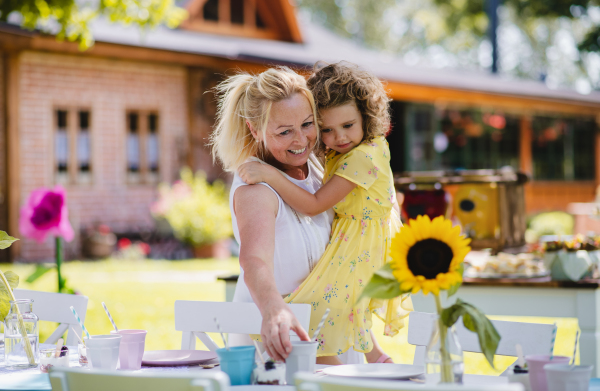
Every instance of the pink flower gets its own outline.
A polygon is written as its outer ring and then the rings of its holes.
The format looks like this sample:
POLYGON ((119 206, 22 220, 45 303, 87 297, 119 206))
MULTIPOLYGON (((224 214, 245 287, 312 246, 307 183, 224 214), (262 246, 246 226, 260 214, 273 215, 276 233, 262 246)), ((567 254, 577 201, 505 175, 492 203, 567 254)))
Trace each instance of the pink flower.
POLYGON ((118 241, 118 243, 117 245, 120 250, 128 248, 131 244, 131 240, 127 238, 122 238, 118 241))
POLYGON ((352 322, 353 322, 354 315, 352 311, 349 315, 349 321, 352 322))
POLYGON ((64 238, 68 243, 73 239, 74 233, 68 219, 65 191, 61 186, 57 186, 52 190, 41 188, 33 191, 20 211, 19 228, 22 235, 40 242, 44 241, 47 235, 64 238))
POLYGON ((327 292, 331 291, 332 287, 332 284, 328 284, 325 288, 325 292, 327 293, 327 292))

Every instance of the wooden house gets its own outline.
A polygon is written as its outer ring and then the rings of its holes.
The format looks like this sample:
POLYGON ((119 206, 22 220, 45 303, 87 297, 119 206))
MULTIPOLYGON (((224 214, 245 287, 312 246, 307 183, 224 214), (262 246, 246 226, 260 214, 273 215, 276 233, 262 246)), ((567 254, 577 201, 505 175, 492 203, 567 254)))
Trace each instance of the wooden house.
MULTIPOLYGON (((0 228, 18 237, 19 209, 32 189, 60 184, 66 188, 71 221, 77 232, 96 223, 106 224, 118 233, 150 229, 154 223, 148 209, 160 181, 172 182, 184 164, 206 171, 210 179, 226 176, 212 161, 206 142, 215 118, 215 103, 209 91, 224 75, 240 70, 256 73, 278 63, 308 71, 314 62, 346 60, 368 68, 387 82, 392 103, 393 131, 389 137, 394 171, 446 168, 496 168, 509 165, 532 174, 533 180, 526 188, 528 211, 564 209, 568 202, 591 200, 600 181, 600 92, 583 95, 573 91, 553 90, 538 82, 506 79, 481 73, 407 67, 401 60, 359 46, 297 15, 289 0, 190 0, 184 3, 191 17, 176 30, 161 27, 145 33, 99 20, 92 25, 97 44, 86 52, 79 51, 76 44, 58 41, 52 36, 26 30, 12 24, 0 24, 0 228)), ((52 257, 52 244, 23 240, 12 248, 12 257, 34 262, 52 257)), ((77 254, 77 240, 70 247, 72 253, 77 254)))

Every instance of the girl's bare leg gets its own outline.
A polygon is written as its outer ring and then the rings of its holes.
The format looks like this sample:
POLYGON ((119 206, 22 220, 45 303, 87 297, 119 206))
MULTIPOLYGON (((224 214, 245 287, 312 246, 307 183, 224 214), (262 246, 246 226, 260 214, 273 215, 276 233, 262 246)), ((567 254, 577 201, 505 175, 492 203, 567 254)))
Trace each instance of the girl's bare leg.
MULTIPOLYGON (((376 363, 382 355, 386 354, 385 353, 380 346, 372 332, 373 331, 370 331, 373 344, 373 348, 370 353, 365 353, 365 357, 366 357, 368 363, 376 363)), ((392 359, 388 357, 388 359, 383 362, 387 363, 393 363, 392 359)))
POLYGON ((336 356, 325 356, 321 357, 317 357, 317 361, 316 362, 317 364, 328 365, 341 365, 342 363, 338 357, 336 356))

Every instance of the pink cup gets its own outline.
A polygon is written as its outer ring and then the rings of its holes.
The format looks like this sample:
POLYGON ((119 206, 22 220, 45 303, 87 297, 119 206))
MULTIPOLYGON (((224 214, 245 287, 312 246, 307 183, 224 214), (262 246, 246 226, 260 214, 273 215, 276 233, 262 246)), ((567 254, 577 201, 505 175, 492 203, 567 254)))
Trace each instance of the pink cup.
POLYGON ((123 369, 136 370, 140 369, 145 348, 145 340, 147 332, 146 330, 119 330, 119 332, 111 331, 110 334, 118 334, 122 336, 120 345, 119 356, 119 369, 123 369))
POLYGON ((526 355, 525 359, 527 363, 529 372, 529 378, 532 391, 548 391, 546 376, 544 369, 544 365, 549 364, 568 364, 570 360, 570 357, 560 356, 554 356, 551 361, 549 355, 526 355))

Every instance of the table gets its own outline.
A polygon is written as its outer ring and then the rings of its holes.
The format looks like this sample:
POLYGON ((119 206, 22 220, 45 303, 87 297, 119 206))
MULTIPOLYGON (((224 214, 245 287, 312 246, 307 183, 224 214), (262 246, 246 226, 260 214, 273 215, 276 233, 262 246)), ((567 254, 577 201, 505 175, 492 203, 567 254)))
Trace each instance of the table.
MULTIPOLYGON (((531 280, 503 279, 473 279, 465 278, 463 285, 459 290, 457 294, 448 300, 444 295, 440 295, 444 306, 450 305, 458 297, 467 302, 474 305, 488 315, 558 317, 572 317, 577 318, 581 329, 580 344, 580 360, 582 364, 594 365, 593 377, 600 377, 600 280, 586 280, 578 282, 564 281, 552 281, 548 278, 531 280)), ((413 303, 415 310, 426 312, 436 312, 435 303, 431 296, 425 297, 420 293, 413 296, 413 303)))
MULTIPOLYGON (((50 391, 51 389, 48 375, 40 372, 38 368, 34 368, 23 370, 12 371, 5 368, 4 363, 4 352, 0 348, 0 391, 50 391)), ((180 373, 216 370, 220 370, 218 366, 212 369, 203 369, 198 366, 182 366, 180 367, 144 367, 140 370, 130 372, 143 373, 176 372, 180 373)), ((463 380, 465 384, 500 384, 507 383, 507 377, 476 375, 464 375, 463 380)), ((295 391, 295 386, 278 386, 262 385, 260 386, 233 386, 234 391, 295 391)), ((79 367, 77 351, 76 347, 69 347, 70 351, 69 358, 71 367, 79 367)), ((40 349, 49 348, 55 345, 40 344, 40 349)), ((317 370, 327 366, 322 365, 317 365, 317 370)), ((600 387, 599 389, 593 391, 600 391, 600 387)))

